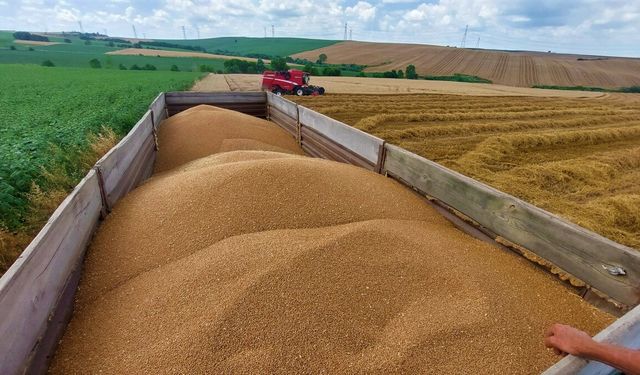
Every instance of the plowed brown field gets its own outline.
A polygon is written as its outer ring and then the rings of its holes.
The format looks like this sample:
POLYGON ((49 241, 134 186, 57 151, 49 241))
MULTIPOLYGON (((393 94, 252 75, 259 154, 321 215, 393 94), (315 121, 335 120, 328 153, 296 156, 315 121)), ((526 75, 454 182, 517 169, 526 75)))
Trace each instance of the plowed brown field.
POLYGON ((495 83, 513 86, 529 87, 535 85, 541 85, 617 87, 640 85, 640 59, 610 57, 603 60, 592 60, 578 61, 578 55, 565 55, 534 52, 509 52, 463 49, 425 45, 355 42, 351 41, 334 44, 328 47, 297 54, 293 56, 315 61, 321 53, 326 53, 329 63, 350 63, 368 65, 367 71, 376 72, 398 69, 404 69, 410 64, 415 65, 419 74, 426 75, 449 75, 455 73, 474 75, 489 79, 495 83))
POLYGON ((326 95, 322 97, 292 97, 296 102, 349 124, 539 206, 623 244, 640 249, 640 131, 640 101, 629 95, 617 95, 598 100, 588 99, 518 97, 500 97, 414 94, 410 95, 326 95))

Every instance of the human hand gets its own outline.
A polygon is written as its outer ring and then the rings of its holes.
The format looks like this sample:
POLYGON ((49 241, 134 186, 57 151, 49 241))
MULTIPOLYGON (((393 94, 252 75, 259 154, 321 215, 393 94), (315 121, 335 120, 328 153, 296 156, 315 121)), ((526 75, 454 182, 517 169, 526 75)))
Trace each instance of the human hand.
POLYGON ((588 352, 590 347, 597 344, 587 333, 567 325, 559 324, 553 324, 546 332, 544 342, 545 346, 549 348, 553 348, 554 352, 559 355, 565 355, 570 354, 578 356, 585 356, 588 352))

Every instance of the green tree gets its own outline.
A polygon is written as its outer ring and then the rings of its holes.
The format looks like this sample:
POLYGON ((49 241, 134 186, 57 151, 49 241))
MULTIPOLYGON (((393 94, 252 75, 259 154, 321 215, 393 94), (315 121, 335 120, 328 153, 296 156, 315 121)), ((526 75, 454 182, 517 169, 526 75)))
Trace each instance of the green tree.
POLYGON ((266 69, 264 62, 261 58, 258 58, 258 59, 256 63, 256 71, 257 73, 261 73, 265 71, 266 69))
POLYGON ((289 66, 288 66, 285 58, 281 57, 276 57, 271 60, 271 68, 276 71, 282 71, 289 70, 289 66))
POLYGON ((328 58, 326 54, 322 53, 321 55, 320 53, 318 60, 317 60, 319 64, 325 64, 328 58))
POLYGON ((133 64, 130 68, 130 70, 141 70, 141 69, 137 64, 133 64))
POLYGON ((173 65, 170 67, 170 71, 180 71, 180 70, 177 65, 173 64, 175 65, 173 65))
POLYGON ((303 71, 308 73, 313 76, 314 75, 319 75, 318 69, 311 63, 308 63, 304 65, 303 71))
POLYGON ((33 47, 29 47, 28 50, 30 51, 34 51, 34 48, 33 47))
POLYGON ((341 72, 339 68, 331 67, 325 67, 322 71, 322 75, 325 76, 341 76, 341 72))
POLYGON ((401 78, 400 79, 404 78, 404 73, 400 68, 397 72, 397 78, 401 78))
POLYGON ((142 66, 142 70, 148 70, 153 71, 157 70, 156 66, 155 66, 151 64, 145 64, 143 68, 142 66))
POLYGON ((411 64, 412 65, 408 65, 406 69, 406 78, 409 79, 417 79, 418 77, 415 66, 411 64))
POLYGON ((122 70, 127 70, 127 68, 124 64, 120 63, 119 65, 119 69, 122 70))
POLYGON ((84 44, 87 45, 91 45, 92 44, 90 40, 85 40, 84 44))
POLYGON ((10 46, 10 50, 16 50, 16 47, 12 45, 10 46))
POLYGON ((95 58, 91 60, 90 59, 89 64, 91 68, 95 68, 97 69, 102 67, 101 62, 97 59, 95 58))
POLYGON ((55 66, 53 62, 50 60, 46 60, 40 65, 47 67, 53 67, 55 66))

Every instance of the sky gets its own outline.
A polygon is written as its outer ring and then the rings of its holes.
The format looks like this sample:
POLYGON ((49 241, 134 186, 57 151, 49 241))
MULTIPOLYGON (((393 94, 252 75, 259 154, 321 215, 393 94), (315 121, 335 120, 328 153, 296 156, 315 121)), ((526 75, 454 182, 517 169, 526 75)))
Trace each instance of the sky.
POLYGON ((360 41, 401 42, 456 46, 462 45, 467 24, 466 47, 497 49, 546 51, 572 53, 640 57, 640 0, 432 0, 424 1, 402 0, 170 0, 159 1, 139 0, 112 0, 90 1, 68 0, 0 0, 0 29, 28 31, 80 31, 80 22, 85 32, 106 32, 112 36, 133 37, 133 24, 139 37, 175 39, 183 39, 182 25, 188 39, 225 36, 247 36, 258 37, 271 36, 272 24, 276 37, 301 37, 342 40, 344 36, 344 23, 348 25, 347 37, 360 41))

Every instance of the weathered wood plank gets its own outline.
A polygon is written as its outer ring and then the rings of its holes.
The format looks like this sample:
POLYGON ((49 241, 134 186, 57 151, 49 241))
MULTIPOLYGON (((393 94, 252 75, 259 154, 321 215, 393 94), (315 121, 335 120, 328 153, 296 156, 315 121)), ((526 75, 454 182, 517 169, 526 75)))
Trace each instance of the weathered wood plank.
POLYGON ((307 146, 310 149, 314 150, 314 156, 320 155, 320 157, 327 159, 354 165, 370 170, 375 170, 376 166, 360 156, 336 143, 308 127, 302 127, 301 132, 302 144, 307 146))
POLYGON ((377 163, 381 145, 383 144, 383 140, 377 137, 370 135, 350 126, 302 106, 298 106, 300 119, 303 129, 305 126, 313 129, 330 140, 340 145, 367 160, 375 165, 377 163))
POLYGON ((156 126, 162 122, 166 117, 166 104, 165 97, 164 93, 160 93, 149 106, 149 110, 153 113, 153 122, 156 126))
POLYGON ((283 113, 294 119, 294 122, 298 120, 298 108, 297 104, 282 97, 274 94, 270 92, 266 93, 267 97, 267 104, 268 104, 277 109, 283 113))
MULTIPOLYGON (((595 341, 620 345, 634 349, 640 349, 640 305, 633 309, 593 337, 595 341)), ((571 375, 575 374, 590 375, 606 375, 619 373, 615 369, 609 366, 598 362, 585 360, 585 359, 569 355, 545 371, 542 375, 571 375)))
POLYGON ((222 92, 207 92, 185 91, 176 91, 174 92, 166 92, 164 96, 168 99, 178 97, 217 97, 221 98, 223 97, 232 98, 239 97, 243 98, 248 97, 255 97, 266 98, 266 93, 261 91, 249 92, 234 91, 222 92))
POLYGON ((196 93, 186 92, 180 93, 175 92, 171 93, 166 93, 165 98, 167 106, 175 105, 196 104, 209 104, 213 105, 220 104, 242 104, 246 103, 259 104, 264 104, 266 107, 266 94, 261 92, 248 92, 196 93))
POLYGON ((150 143, 154 144, 153 133, 153 127, 149 110, 145 114, 126 136, 102 158, 96 164, 96 168, 99 168, 102 176, 108 209, 112 208, 118 200, 141 182, 146 177, 139 171, 147 169, 138 164, 153 163, 148 154, 148 146, 150 143), (147 148, 142 146, 147 145, 147 148))
POLYGON ((47 330, 50 316, 54 311, 66 285, 71 281, 72 272, 84 255, 85 250, 98 222, 102 205, 96 172, 91 170, 54 212, 45 226, 0 280, 0 338, 0 373, 5 374, 22 373, 29 365, 28 361, 38 349, 38 344, 47 330))
POLYGON ((632 307, 640 302, 640 255, 637 251, 614 242, 516 198, 492 188, 396 146, 386 144, 384 168, 387 173, 428 195, 441 201, 468 216, 490 230, 512 242, 521 245, 618 301, 632 307), (625 270, 626 275, 614 276, 607 270, 617 266, 625 270))
POLYGON ((289 117, 275 108, 271 108, 270 120, 278 125, 284 129, 295 138, 297 138, 297 124, 295 120, 289 117))

